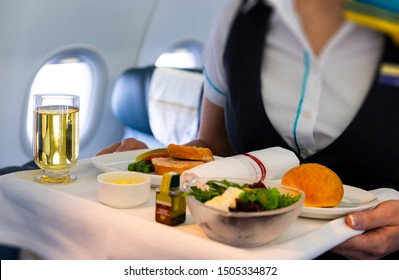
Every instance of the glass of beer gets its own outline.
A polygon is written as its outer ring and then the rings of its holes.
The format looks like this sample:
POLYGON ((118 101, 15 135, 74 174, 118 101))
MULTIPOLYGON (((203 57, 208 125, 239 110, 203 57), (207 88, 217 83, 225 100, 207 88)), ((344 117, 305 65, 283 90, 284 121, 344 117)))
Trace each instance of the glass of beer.
POLYGON ((55 94, 40 94, 34 96, 34 103, 33 154, 36 165, 44 172, 34 178, 36 182, 47 184, 64 183, 69 183, 76 180, 76 176, 70 174, 70 170, 77 162, 79 151, 79 111, 80 105, 79 96, 75 95, 55 94))

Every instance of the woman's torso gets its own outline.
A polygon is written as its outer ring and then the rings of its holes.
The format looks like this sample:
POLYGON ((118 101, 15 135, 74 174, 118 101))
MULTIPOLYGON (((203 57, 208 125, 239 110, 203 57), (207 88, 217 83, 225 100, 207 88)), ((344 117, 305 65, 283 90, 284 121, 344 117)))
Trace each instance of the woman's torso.
MULTIPOLYGON (((344 72, 352 78, 342 77, 343 73, 324 71, 319 83, 312 83, 310 67, 301 70, 308 81, 307 87, 315 87, 314 91, 320 95, 318 99, 314 97, 305 99, 312 96, 307 88, 301 87, 301 95, 294 102, 296 83, 292 80, 291 66, 282 66, 280 70, 291 71, 286 75, 275 75, 275 69, 271 73, 265 65, 276 68, 277 62, 270 59, 271 38, 275 17, 271 14, 265 33, 267 50, 258 70, 254 70, 252 61, 254 57, 242 58, 241 62, 237 62, 244 52, 256 53, 256 49, 247 48, 254 36, 249 32, 240 32, 247 34, 239 40, 245 41, 241 51, 236 49, 230 65, 226 69, 226 91, 227 95, 226 116, 229 135, 238 153, 277 145, 291 149, 297 152, 295 140, 303 153, 299 154, 303 162, 318 162, 329 166, 340 175, 345 183, 371 188, 396 185, 399 180, 396 170, 399 151, 395 147, 399 137, 399 133, 390 130, 389 138, 375 137, 385 133, 384 124, 399 116, 394 107, 399 103, 397 91, 395 87, 379 83, 377 67, 379 52, 374 56, 374 65, 362 69, 347 62, 347 66, 351 71, 344 72), (358 94, 356 102, 339 104, 337 102, 355 95, 345 84, 357 83, 364 87, 365 80, 368 84, 363 93, 357 88, 358 94), (336 133, 328 134, 323 141, 319 141, 327 123, 336 128, 336 133), (306 154, 306 136, 320 145, 306 154), (300 123, 302 119, 311 116, 316 120, 306 131, 306 126, 300 123), (277 76, 281 79, 280 84, 286 86, 286 90, 277 91, 270 83, 276 82, 277 76), (257 71, 267 78, 262 80, 255 78, 257 71), (369 95, 367 89, 373 81, 374 73, 376 78, 369 95), (344 94, 338 90, 340 88, 334 81, 342 83, 344 94), (372 67, 367 80, 362 74, 372 67), (361 72, 356 76, 364 79, 356 80, 353 71, 361 72), (351 112, 351 116, 344 115, 344 111, 351 112), (307 105, 313 111, 307 113, 307 105), (293 126, 297 128, 295 138, 293 126), (311 104, 316 99, 319 104, 311 104), (332 87, 329 92, 325 87, 332 87), (267 98, 271 98, 271 102, 267 102, 267 98), (228 87, 235 90, 228 91, 228 87), (286 128, 287 135, 283 134, 286 128), (246 71, 237 70, 242 68, 246 71)), ((394 45, 386 46, 383 64, 387 62, 399 62, 394 45)), ((287 43, 285 56, 294 56, 295 45, 287 43)), ((336 53, 343 55, 344 50, 351 50, 349 42, 341 41, 349 46, 336 53)), ((324 67, 333 65, 337 57, 324 67)), ((263 45, 259 52, 264 54, 263 45)), ((315 146, 310 140, 310 148, 315 146)), ((256 32, 257 27, 250 29, 256 32)), ((298 57, 298 68, 301 63, 298 57)), ((330 71, 337 70, 333 67, 330 71)))

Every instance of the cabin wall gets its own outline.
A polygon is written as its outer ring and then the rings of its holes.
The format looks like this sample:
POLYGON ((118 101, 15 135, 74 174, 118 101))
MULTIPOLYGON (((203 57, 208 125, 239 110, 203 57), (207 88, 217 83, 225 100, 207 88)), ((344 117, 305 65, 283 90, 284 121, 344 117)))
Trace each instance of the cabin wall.
POLYGON ((173 43, 185 39, 195 39, 205 44, 213 20, 227 0, 120 0, 116 1, 106 0, 70 0, 66 1, 56 0, 2 0, 0 4, 0 65, 0 167, 22 164, 32 159, 31 144, 27 138, 26 129, 27 110, 30 88, 35 75, 42 65, 54 55, 62 51, 83 49, 92 55, 96 62, 96 77, 95 98, 91 112, 89 136, 81 140, 80 158, 91 157, 100 149, 120 139, 123 129, 112 114, 110 103, 114 83, 118 76, 130 67, 153 64, 158 56, 173 43))

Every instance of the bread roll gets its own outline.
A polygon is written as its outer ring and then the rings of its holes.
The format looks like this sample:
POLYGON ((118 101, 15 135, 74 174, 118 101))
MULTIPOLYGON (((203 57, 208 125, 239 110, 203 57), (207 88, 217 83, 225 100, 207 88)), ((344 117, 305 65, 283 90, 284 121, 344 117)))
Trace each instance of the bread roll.
POLYGON ((182 159, 191 160, 202 161, 206 162, 209 161, 213 161, 214 159, 212 152, 210 149, 206 148, 191 146, 186 146, 173 144, 169 144, 167 148, 169 155, 170 158, 182 159))
POLYGON ((334 207, 340 203, 344 194, 343 183, 337 174, 330 169, 322 165, 314 163, 306 163, 293 168, 286 172, 282 179, 281 183, 284 185, 300 189, 305 192, 305 198, 304 205, 311 207, 334 207))
POLYGON ((168 158, 164 158, 160 157, 161 158, 153 158, 151 161, 155 169, 155 172, 160 175, 165 174, 163 173, 172 171, 177 172, 180 174, 184 171, 193 168, 193 167, 204 163, 203 161, 185 160, 173 159, 169 157, 168 158))

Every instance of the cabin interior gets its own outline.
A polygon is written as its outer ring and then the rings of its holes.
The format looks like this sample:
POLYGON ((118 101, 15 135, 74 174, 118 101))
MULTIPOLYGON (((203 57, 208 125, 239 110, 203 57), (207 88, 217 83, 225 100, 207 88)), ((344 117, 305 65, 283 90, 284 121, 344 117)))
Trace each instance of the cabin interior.
MULTIPOLYGON (((116 2, 108 0, 72 0, 68 1, 40 0, 27 1, 17 0, 6 0, 0 2, 0 35, 2 39, 0 46, 1 65, 0 70, 0 112, 2 119, 0 123, 0 168, 15 165, 20 165, 32 160, 32 95, 39 93, 67 93, 80 95, 80 149, 79 158, 90 158, 99 150, 127 136, 133 136, 144 140, 152 147, 161 146, 170 141, 182 141, 196 134, 198 105, 194 103, 200 95, 202 54, 213 20, 227 0, 166 0, 120 0, 116 2), (197 95, 185 104, 179 104, 184 107, 181 112, 190 107, 190 112, 175 113, 176 118, 182 114, 190 114, 192 123, 183 125, 191 127, 187 135, 165 135, 164 129, 152 127, 148 109, 153 112, 160 108, 155 104, 149 109, 148 92, 154 70, 160 68, 172 68, 166 74, 187 78, 191 86, 196 88, 197 95)), ((172 126, 179 122, 172 118, 168 123, 162 123, 163 126, 172 126)), ((188 90, 189 85, 183 85, 178 91, 188 90)), ((161 115, 153 117, 163 119, 161 115)))

